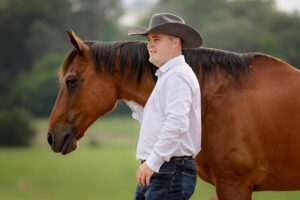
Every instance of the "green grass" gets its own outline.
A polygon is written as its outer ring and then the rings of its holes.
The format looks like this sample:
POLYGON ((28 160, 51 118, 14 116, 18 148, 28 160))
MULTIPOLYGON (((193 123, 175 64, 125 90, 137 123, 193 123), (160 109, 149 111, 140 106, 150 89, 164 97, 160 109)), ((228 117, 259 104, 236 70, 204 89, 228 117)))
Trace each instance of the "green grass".
MULTIPOLYGON (((135 191, 136 185, 135 175, 139 162, 135 160, 135 150, 138 137, 139 124, 135 121, 128 117, 105 117, 95 123, 89 130, 81 141, 79 149, 66 156, 52 152, 46 141, 47 119, 39 119, 34 121, 34 125, 38 131, 38 135, 34 143, 34 146, 29 148, 0 148, 0 200, 28 199, 33 200, 61 200, 101 199, 105 200, 132 199, 135 191)), ((253 195, 253 200, 296 200, 300 199, 300 192, 258 192, 253 195)), ((215 196, 215 191, 214 187, 198 179, 196 190, 191 200, 207 200, 215 196)))
POLYGON ((1 149, 0 154, 0 172, 2 175, 0 181, 0 199, 93 199, 128 199, 132 198, 135 187, 135 170, 138 164, 131 155, 134 155, 134 149, 126 147, 121 147, 117 149, 113 148, 93 148, 85 147, 67 156, 62 156, 51 152, 49 148, 31 148, 9 149, 1 149), (116 192, 120 189, 121 192, 116 192))

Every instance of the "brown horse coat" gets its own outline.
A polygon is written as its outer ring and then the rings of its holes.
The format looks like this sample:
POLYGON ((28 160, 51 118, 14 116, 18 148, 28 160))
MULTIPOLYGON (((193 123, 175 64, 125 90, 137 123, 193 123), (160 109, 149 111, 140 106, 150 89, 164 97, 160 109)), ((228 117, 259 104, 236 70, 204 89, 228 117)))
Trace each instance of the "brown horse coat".
MULTIPOLYGON (((296 190, 300 189, 300 77, 299 71, 286 63, 273 57, 257 53, 247 54, 239 54, 211 49, 202 48, 194 50, 187 50, 183 52, 188 62, 198 77, 201 88, 202 114, 202 150, 195 159, 199 176, 204 180, 216 186, 218 198, 225 200, 246 200, 251 199, 252 191, 265 190, 296 190)), ((144 106, 156 82, 154 74, 156 68, 148 62, 148 55, 145 42, 115 42, 111 43, 91 42, 83 42, 72 32, 68 32, 74 48, 65 59, 60 71, 61 89, 51 115, 49 123, 48 141, 54 151, 66 154, 76 149, 77 141, 81 138, 88 127, 99 117, 113 109, 119 99, 133 100, 144 106)))

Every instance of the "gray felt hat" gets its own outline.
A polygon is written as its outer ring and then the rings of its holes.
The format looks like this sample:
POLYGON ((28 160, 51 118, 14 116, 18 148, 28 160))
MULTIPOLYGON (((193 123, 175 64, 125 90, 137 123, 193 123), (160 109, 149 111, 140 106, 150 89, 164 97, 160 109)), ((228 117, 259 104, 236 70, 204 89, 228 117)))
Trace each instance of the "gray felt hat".
POLYGON ((150 33, 162 33, 171 35, 182 38, 182 47, 185 48, 197 48, 201 46, 202 44, 202 39, 200 35, 196 30, 189 26, 185 24, 184 20, 181 18, 175 15, 167 13, 162 13, 158 14, 154 14, 151 19, 150 22, 149 28, 139 26, 131 28, 128 32, 128 35, 139 35, 146 36, 150 33))

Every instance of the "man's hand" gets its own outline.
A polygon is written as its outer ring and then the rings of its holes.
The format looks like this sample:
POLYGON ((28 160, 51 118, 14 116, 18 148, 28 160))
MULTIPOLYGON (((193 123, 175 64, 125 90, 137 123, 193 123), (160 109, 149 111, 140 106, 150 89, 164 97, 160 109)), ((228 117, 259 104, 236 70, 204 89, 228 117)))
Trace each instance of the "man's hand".
POLYGON ((147 184, 147 187, 150 183, 150 179, 151 177, 154 173, 154 172, 146 163, 145 161, 138 169, 136 177, 137 177, 137 182, 141 185, 145 186, 145 180, 147 184))

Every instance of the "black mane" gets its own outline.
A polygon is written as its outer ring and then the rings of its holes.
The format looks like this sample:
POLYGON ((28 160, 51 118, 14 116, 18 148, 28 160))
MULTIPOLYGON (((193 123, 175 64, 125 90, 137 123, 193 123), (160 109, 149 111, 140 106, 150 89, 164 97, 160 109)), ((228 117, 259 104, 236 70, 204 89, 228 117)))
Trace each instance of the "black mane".
MULTIPOLYGON (((101 71, 101 66, 103 66, 106 73, 111 74, 113 69, 116 64, 119 64, 122 76, 124 76, 126 70, 130 70, 130 73, 135 77, 138 82, 140 82, 145 70, 150 67, 154 79, 156 79, 155 72, 157 68, 149 62, 149 55, 147 49, 147 43, 142 41, 109 42, 105 42, 85 41, 84 43, 90 46, 94 55, 94 60, 97 71, 101 71)), ((200 69, 200 64, 202 65, 201 76, 201 82, 204 83, 205 77, 212 73, 214 73, 217 66, 218 65, 237 80, 238 80, 239 76, 248 72, 250 65, 254 57, 259 54, 254 53, 240 54, 232 52, 207 48, 198 48, 196 49, 184 49, 183 51, 186 61, 192 68, 196 75, 199 77, 200 69)), ((62 73, 65 74, 68 66, 76 55, 75 48, 68 55, 63 65, 62 73)))
POLYGON ((239 76, 248 72, 250 67, 251 63, 255 56, 260 55, 256 53, 248 53, 242 54, 218 49, 206 48, 198 48, 196 49, 187 49, 183 50, 183 54, 187 63, 191 66, 196 75, 199 76, 200 64, 202 65, 201 76, 201 82, 204 83, 205 78, 210 74, 216 72, 217 64, 228 73, 232 75, 236 79, 234 80, 239 80, 239 76))
POLYGON ((151 67, 153 78, 156 79, 155 72, 157 68, 149 62, 149 56, 146 43, 141 41, 112 42, 100 42, 86 41, 85 43, 89 45, 93 51, 94 57, 95 65, 98 71, 101 71, 101 62, 105 69, 106 73, 111 74, 114 66, 118 60, 121 72, 121 75, 124 77, 125 71, 129 70, 131 74, 135 75, 138 82, 140 82, 143 75, 147 67, 151 67))

